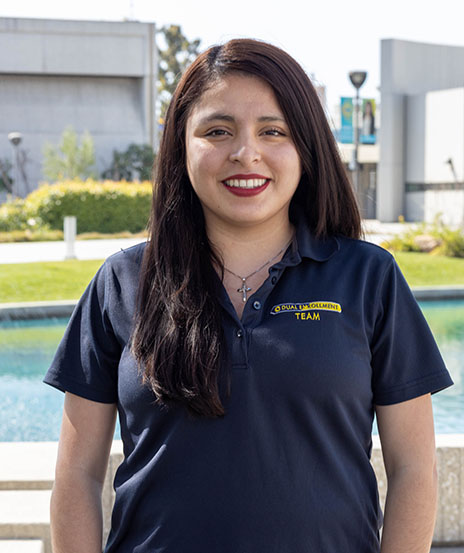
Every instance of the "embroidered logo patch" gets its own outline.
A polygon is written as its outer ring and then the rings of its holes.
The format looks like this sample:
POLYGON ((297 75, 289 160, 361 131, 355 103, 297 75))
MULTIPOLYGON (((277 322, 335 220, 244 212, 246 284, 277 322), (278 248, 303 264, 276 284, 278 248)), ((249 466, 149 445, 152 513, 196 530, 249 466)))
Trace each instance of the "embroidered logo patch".
POLYGON ((295 317, 300 320, 320 320, 319 311, 328 311, 336 313, 341 313, 342 309, 340 304, 330 301, 324 301, 320 300, 318 301, 295 303, 285 303, 272 306, 271 315, 276 315, 284 313, 294 313, 295 317))

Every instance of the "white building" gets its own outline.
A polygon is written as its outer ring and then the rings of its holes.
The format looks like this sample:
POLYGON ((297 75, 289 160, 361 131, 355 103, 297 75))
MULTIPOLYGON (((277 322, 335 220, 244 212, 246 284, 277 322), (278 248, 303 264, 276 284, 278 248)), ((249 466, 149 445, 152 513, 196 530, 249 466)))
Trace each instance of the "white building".
POLYGON ((447 224, 464 224, 464 47, 458 47, 418 43, 390 39, 381 41, 381 94, 382 116, 380 131, 380 152, 377 189, 377 218, 385 222, 397 220, 402 214, 407 220, 432 222, 438 215, 447 224))
POLYGON ((8 140, 8 132, 17 131, 23 135, 21 146, 28 154, 30 162, 26 167, 29 189, 34 189, 42 179, 42 151, 46 141, 57 145, 66 126, 71 125, 78 134, 89 131, 95 142, 98 172, 106 169, 111 162, 113 149, 124 150, 132 142, 154 144, 156 132, 155 110, 157 65, 154 24, 134 22, 103 22, 0 18, 0 159, 13 159, 12 147, 8 140))

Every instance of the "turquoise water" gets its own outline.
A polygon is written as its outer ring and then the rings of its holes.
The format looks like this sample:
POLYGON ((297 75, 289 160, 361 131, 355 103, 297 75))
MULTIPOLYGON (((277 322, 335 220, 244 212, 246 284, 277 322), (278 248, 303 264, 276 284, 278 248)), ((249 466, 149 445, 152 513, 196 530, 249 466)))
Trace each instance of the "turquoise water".
MULTIPOLYGON (((66 326, 67 319, 47 319, 38 321, 0 322, 0 441, 46 441, 58 439, 64 395, 42 383, 42 379, 49 365, 66 326)), ((455 384, 454 386, 433 396, 436 433, 464 433, 464 300, 460 301, 424 302, 420 304, 431 327, 455 384)))
POLYGON ((67 319, 44 319, 37 321, 0 322, 0 388, 1 392, 0 415, 0 441, 45 441, 58 439, 64 395, 43 384, 42 379, 65 329, 67 319))
POLYGON ((454 382, 453 386, 432 396, 434 409, 435 427, 437 433, 464 433, 464 300, 450 300, 437 302, 420 302, 419 304, 432 330, 448 369, 454 382))

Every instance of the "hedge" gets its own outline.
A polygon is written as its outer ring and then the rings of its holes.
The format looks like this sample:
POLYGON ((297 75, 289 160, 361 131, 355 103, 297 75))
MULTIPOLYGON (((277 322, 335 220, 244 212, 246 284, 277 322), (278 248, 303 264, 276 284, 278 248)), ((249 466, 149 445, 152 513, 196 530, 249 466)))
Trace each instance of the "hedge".
POLYGON ((13 201, 0 205, 0 232, 6 232, 20 230, 26 230, 28 227, 28 216, 25 207, 25 201, 21 199, 18 199, 13 201))
POLYGON ((4 209, 12 211, 19 226, 12 227, 11 217, 7 217, 8 223, 0 216, 0 230, 14 230, 34 227, 61 230, 63 226, 63 220, 65 216, 77 216, 77 233, 89 232, 110 233, 125 231, 133 233, 139 232, 146 227, 150 211, 152 192, 152 184, 146 181, 141 183, 133 182, 94 181, 90 179, 84 182, 80 181, 65 181, 52 185, 43 185, 27 197, 19 208, 11 208, 16 202, 12 202, 4 209), (18 210, 23 212, 18 216, 18 210))

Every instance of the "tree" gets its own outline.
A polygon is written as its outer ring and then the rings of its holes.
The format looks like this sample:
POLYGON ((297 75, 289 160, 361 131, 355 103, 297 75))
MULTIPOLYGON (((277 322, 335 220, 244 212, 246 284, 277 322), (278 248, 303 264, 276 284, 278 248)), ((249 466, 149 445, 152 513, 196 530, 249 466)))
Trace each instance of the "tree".
POLYGON ((111 179, 116 181, 123 180, 131 181, 137 177, 140 181, 151 180, 152 167, 155 155, 151 146, 146 144, 138 145, 133 143, 128 146, 127 151, 121 152, 113 150, 113 159, 109 168, 102 173, 102 178, 111 179))
POLYGON ((14 154, 16 167, 14 169, 11 162, 7 159, 0 159, 0 191, 4 191, 13 196, 24 197, 28 195, 30 191, 27 175, 26 166, 30 161, 29 155, 27 151, 16 146, 14 154), (14 177, 9 174, 13 171, 14 177))
POLYGON ((175 88, 180 77, 184 71, 197 56, 199 52, 200 39, 189 41, 182 32, 181 27, 177 25, 169 25, 161 28, 159 32, 161 45, 158 45, 159 57, 158 90, 161 102, 160 115, 163 117, 175 88))
POLYGON ((13 189, 13 178, 9 175, 12 168, 11 162, 7 159, 0 159, 0 191, 5 191, 8 193, 12 193, 13 189))
POLYGON ((57 146, 47 143, 44 148, 44 158, 43 171, 46 178, 52 181, 79 178, 84 179, 93 177, 96 178, 95 167, 95 152, 93 139, 87 131, 83 134, 80 140, 80 145, 77 134, 72 126, 68 126, 64 131, 62 135, 60 144, 57 146))

